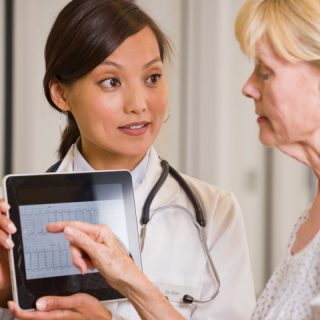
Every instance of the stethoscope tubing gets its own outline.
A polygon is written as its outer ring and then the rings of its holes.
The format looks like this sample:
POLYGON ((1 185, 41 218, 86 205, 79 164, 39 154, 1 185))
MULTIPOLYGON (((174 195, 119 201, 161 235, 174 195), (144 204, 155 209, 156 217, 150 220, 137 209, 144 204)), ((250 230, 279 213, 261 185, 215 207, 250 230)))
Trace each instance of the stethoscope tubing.
POLYGON ((161 160, 162 172, 158 180, 148 195, 143 207, 142 212, 142 216, 140 222, 142 226, 140 235, 141 241, 141 251, 143 250, 144 242, 146 235, 146 226, 150 219, 149 215, 151 203, 160 189, 163 184, 170 173, 173 178, 177 181, 180 186, 184 191, 194 207, 196 219, 197 223, 196 226, 199 231, 200 239, 206 258, 209 263, 210 267, 210 271, 215 280, 217 287, 213 294, 207 298, 203 299, 195 299, 191 296, 186 293, 183 297, 183 302, 188 304, 197 303, 204 303, 208 302, 212 300, 218 295, 220 288, 221 284, 219 275, 216 268, 208 249, 204 227, 206 226, 206 222, 204 214, 200 204, 198 200, 187 183, 179 173, 173 168, 169 164, 166 160, 161 160))

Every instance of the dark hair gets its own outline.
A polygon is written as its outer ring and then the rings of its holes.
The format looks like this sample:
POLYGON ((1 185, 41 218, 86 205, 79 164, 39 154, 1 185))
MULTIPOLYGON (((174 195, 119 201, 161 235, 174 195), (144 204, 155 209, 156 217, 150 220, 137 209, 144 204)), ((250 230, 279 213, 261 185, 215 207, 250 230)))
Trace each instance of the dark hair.
MULTIPOLYGON (((153 31, 157 40, 159 46, 160 56, 163 61, 168 57, 171 47, 168 39, 153 20, 153 19, 131 1, 127 0, 73 0, 62 9, 57 17, 49 34, 45 48, 45 56, 46 70, 43 82, 44 89, 46 97, 51 106, 61 112, 51 98, 50 91, 50 81, 56 80, 63 84, 70 84, 77 80, 85 75, 106 59, 125 39, 141 30, 147 26, 153 31)), ((66 154, 70 147, 78 138, 80 134, 77 124, 72 114, 68 111, 68 123, 62 135, 59 150, 59 158, 62 159, 66 154)))

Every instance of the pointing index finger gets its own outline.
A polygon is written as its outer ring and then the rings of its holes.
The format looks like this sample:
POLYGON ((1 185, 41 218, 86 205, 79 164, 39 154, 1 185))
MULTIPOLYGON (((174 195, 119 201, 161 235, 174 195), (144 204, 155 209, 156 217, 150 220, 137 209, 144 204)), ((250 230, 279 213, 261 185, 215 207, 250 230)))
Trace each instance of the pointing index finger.
POLYGON ((66 227, 71 227, 75 229, 79 230, 84 233, 95 239, 101 236, 101 226, 84 222, 80 221, 57 221, 59 222, 52 223, 47 225, 47 231, 55 233, 59 232, 63 232, 66 227))

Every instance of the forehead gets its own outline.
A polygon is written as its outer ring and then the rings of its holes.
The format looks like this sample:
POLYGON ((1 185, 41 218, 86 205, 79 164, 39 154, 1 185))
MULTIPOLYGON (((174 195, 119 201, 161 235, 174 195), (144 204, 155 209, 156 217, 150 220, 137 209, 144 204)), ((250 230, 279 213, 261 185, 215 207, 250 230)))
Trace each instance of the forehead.
POLYGON ((160 56, 160 51, 157 39, 153 31, 149 27, 145 27, 140 31, 124 40, 119 46, 119 47, 114 50, 112 54, 107 57, 107 60, 112 59, 124 59, 132 61, 140 57, 149 56, 155 59, 155 56, 160 56))
POLYGON ((256 63, 263 63, 268 65, 271 64, 276 64, 274 65, 287 63, 287 61, 278 55, 276 51, 274 49, 270 41, 265 37, 264 37, 258 41, 256 45, 255 58, 256 63))

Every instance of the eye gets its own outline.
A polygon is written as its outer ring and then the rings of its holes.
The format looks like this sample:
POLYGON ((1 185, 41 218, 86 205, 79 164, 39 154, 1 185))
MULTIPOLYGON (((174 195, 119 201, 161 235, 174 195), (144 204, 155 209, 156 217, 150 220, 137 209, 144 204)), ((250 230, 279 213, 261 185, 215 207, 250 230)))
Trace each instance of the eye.
POLYGON ((271 73, 270 69, 265 66, 266 65, 259 63, 261 64, 257 64, 255 69, 257 77, 264 81, 268 80, 271 74, 271 73))
POLYGON ((147 78, 146 82, 151 85, 154 85, 158 83, 162 75, 160 74, 153 74, 147 78))
POLYGON ((115 78, 108 78, 104 80, 99 83, 103 84, 101 85, 107 88, 112 88, 120 86, 120 84, 121 84, 119 80, 115 78))
POLYGON ((258 77, 262 79, 263 80, 268 80, 269 78, 269 73, 265 72, 259 72, 258 75, 258 77))

